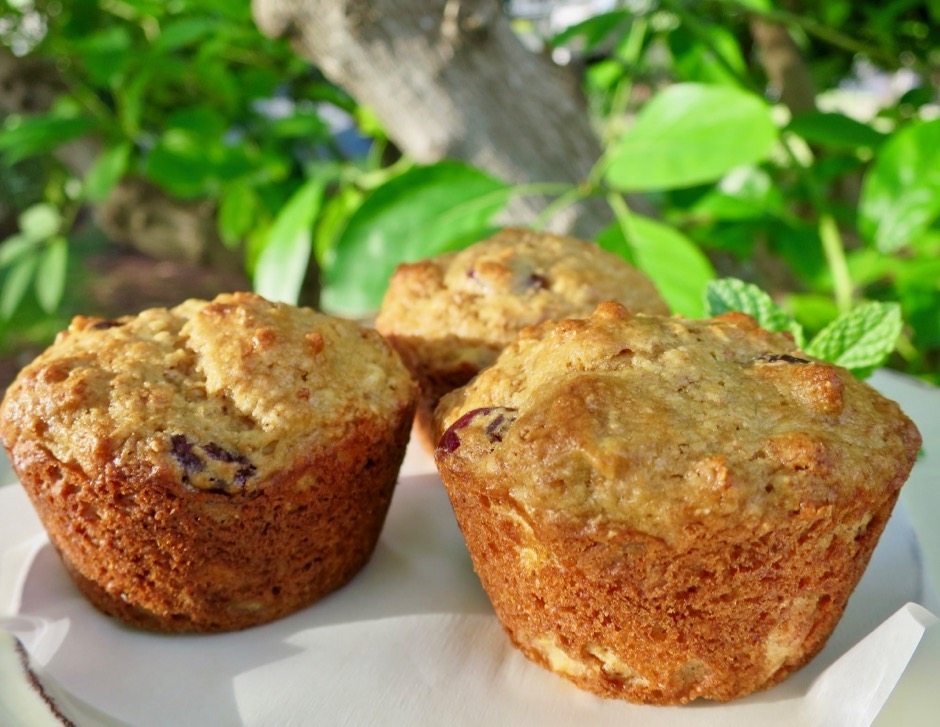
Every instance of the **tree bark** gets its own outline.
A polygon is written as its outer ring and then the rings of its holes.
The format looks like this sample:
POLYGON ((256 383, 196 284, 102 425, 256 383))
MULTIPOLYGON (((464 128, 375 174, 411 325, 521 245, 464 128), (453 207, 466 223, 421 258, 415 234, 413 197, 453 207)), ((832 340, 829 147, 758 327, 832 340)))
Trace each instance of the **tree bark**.
MULTIPOLYGON (((253 0, 253 12, 259 28, 271 37, 291 37, 297 51, 321 69, 326 76, 376 113, 392 141, 417 162, 430 163, 446 158, 464 160, 505 181, 518 184, 545 182, 582 183, 601 155, 601 146, 591 126, 586 105, 573 76, 546 57, 529 51, 519 42, 497 0, 253 0)), ((595 199, 565 210, 552 221, 551 228, 592 238, 610 219, 605 205, 595 199)), ((510 210, 511 223, 530 223, 546 204, 546 197, 517 198, 510 210)))
POLYGON ((814 110, 816 105, 816 90, 814 82, 804 59, 785 26, 755 16, 750 24, 752 34, 771 89, 778 96, 780 100, 794 115, 814 110))

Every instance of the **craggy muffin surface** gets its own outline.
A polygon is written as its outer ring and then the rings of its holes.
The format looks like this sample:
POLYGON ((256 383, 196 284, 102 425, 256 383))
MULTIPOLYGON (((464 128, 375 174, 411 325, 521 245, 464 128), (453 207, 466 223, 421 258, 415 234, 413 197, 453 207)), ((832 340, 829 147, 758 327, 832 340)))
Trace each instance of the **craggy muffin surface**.
POLYGON ((481 580, 513 641, 531 658, 594 692, 641 702, 675 703, 701 697, 725 701, 771 685, 809 660, 824 645, 868 561, 921 444, 918 431, 898 407, 842 369, 805 356, 786 335, 766 332, 741 313, 700 321, 633 315, 614 303, 605 303, 587 320, 547 323, 528 330, 471 384, 444 397, 437 411, 443 436, 435 457, 481 580))
POLYGON ((383 521, 407 439, 417 389, 399 358, 377 333, 315 311, 270 303, 252 294, 231 294, 208 302, 191 300, 171 309, 154 309, 113 321, 78 317, 45 353, 24 369, 8 391, 0 411, 0 432, 17 472, 74 580, 99 607, 136 625, 163 630, 218 630, 240 628, 284 615, 346 582, 368 560, 383 521))
POLYGON ((649 278, 620 258, 597 245, 573 238, 511 227, 462 251, 399 266, 392 278, 376 323, 377 329, 391 341, 423 387, 418 414, 419 432, 436 444, 437 433, 431 429, 431 415, 441 395, 466 383, 478 372, 493 362, 501 350, 525 327, 547 320, 586 317, 604 300, 616 300, 636 312, 668 314, 668 308, 649 278))

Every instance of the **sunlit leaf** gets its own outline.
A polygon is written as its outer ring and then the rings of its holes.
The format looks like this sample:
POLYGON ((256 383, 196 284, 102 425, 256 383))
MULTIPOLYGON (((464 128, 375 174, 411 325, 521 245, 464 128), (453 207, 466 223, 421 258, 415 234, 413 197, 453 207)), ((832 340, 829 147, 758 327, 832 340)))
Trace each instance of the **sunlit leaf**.
POLYGON ((858 211, 859 228, 866 240, 885 253, 900 250, 922 234, 940 215, 940 118, 928 122, 904 128, 892 136, 882 148, 864 181, 858 211))
POLYGON ((87 173, 84 180, 84 193, 87 200, 94 201, 100 201, 106 198, 117 183, 123 176, 127 170, 130 157, 131 145, 128 141, 107 149, 101 153, 87 173))
POLYGON ((35 286, 36 296, 41 308, 47 313, 55 312, 62 300, 65 289, 67 267, 68 247, 66 237, 58 236, 48 242, 40 257, 37 269, 35 286))
POLYGON ((48 203, 43 202, 32 205, 21 213, 18 218, 20 233, 25 237, 36 242, 44 241, 57 233, 62 225, 62 218, 59 209, 48 203))
POLYGON ((618 253, 617 237, 630 251, 624 256, 650 277, 674 313, 695 318, 701 317, 705 314, 704 295, 707 284, 716 276, 712 265, 698 247, 682 233, 660 222, 637 215, 631 215, 630 220, 631 239, 626 239, 616 225, 603 233, 606 248, 618 253))
POLYGON ((255 267, 253 283, 256 292, 269 300, 296 304, 306 275, 311 251, 312 227, 321 205, 325 184, 323 180, 314 178, 308 181, 291 197, 277 216, 268 234, 266 243, 259 256, 255 267))
POLYGON ((794 116, 786 128, 812 144, 836 149, 855 150, 859 148, 877 149, 886 139, 886 135, 867 125, 841 113, 812 111, 794 116))
POLYGON ((444 162, 430 166, 412 168, 379 187, 356 209, 331 254, 326 256, 327 266, 322 300, 325 308, 347 315, 364 315, 378 308, 392 273, 399 262, 415 260, 455 248, 480 238, 490 231, 490 220, 506 203, 512 191, 506 184, 469 166, 454 162, 444 162))
POLYGON ((0 130, 0 149, 9 165, 30 157, 48 152, 63 144, 87 133, 95 127, 95 123, 86 117, 65 117, 48 114, 33 116, 10 116, 0 130))
POLYGON ((0 295, 0 319, 9 320, 19 306, 26 294, 33 279, 39 260, 38 255, 32 254, 21 258, 10 267, 3 279, 0 295))
POLYGON ((736 167, 760 162, 767 157, 778 139, 778 131, 772 119, 769 106, 759 96, 730 87, 686 83, 670 86, 653 97, 640 111, 633 126, 612 146, 605 171, 607 181, 618 190, 635 191, 679 188, 715 181, 736 167))

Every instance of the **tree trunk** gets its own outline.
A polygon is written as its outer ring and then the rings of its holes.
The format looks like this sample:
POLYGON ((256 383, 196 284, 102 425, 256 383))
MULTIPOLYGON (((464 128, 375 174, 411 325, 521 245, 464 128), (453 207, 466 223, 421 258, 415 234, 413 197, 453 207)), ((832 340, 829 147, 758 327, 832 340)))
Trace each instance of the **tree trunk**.
MULTIPOLYGON (((375 112, 394 143, 417 162, 429 163, 448 158, 466 161, 510 183, 560 182, 575 185, 584 181, 602 153, 576 79, 545 56, 529 52, 515 36, 497 0, 253 0, 255 22, 268 36, 290 36, 298 52, 320 68, 325 75, 375 112)), ((550 224, 553 229, 591 237, 610 220, 606 205, 595 199, 565 210, 550 224)), ((546 204, 546 197, 528 197, 516 200, 510 211, 513 223, 530 223, 546 204)))

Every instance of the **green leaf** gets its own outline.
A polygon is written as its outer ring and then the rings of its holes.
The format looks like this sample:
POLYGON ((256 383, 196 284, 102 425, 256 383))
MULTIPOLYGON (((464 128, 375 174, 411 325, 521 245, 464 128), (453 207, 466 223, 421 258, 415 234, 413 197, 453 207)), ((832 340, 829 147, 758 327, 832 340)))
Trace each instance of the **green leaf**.
POLYGON ((722 179, 719 185, 705 194, 689 210, 695 216, 723 220, 741 220, 763 217, 769 213, 783 215, 787 212, 783 196, 771 177, 766 171, 757 167, 743 166, 732 171, 722 179))
POLYGON ((20 233, 25 237, 35 242, 42 242, 56 234, 62 225, 61 213, 55 206, 48 203, 39 203, 31 206, 22 212, 18 218, 20 233))
MULTIPOLYGON (((642 216, 630 215, 629 220, 630 240, 620 234, 620 238, 629 249, 629 255, 623 255, 650 277, 674 313, 695 318, 701 317, 704 313, 703 299, 706 286, 715 276, 714 270, 707 258, 695 244, 684 235, 669 226, 642 216)), ((617 252, 617 233, 609 228, 602 233, 606 248, 617 252)))
POLYGON ((738 41, 734 34, 724 26, 712 24, 703 24, 699 31, 707 37, 707 42, 681 24, 667 36, 667 40, 674 59, 674 68, 679 81, 685 81, 722 84, 739 88, 741 84, 739 79, 747 76, 748 69, 738 41), (734 72, 729 71, 727 67, 716 59, 717 53, 734 72))
POLYGON ((794 116, 786 128, 801 137, 809 143, 838 150, 854 150, 861 148, 878 149, 886 139, 886 135, 869 126, 841 113, 812 111, 794 116))
POLYGON ((479 239, 491 231, 490 220, 495 213, 502 209, 512 192, 512 187, 469 166, 455 162, 443 162, 435 165, 412 168, 377 188, 354 212, 331 254, 326 255, 325 284, 322 299, 325 308, 346 315, 364 315, 379 308, 389 278, 399 263, 429 257, 479 239))
POLYGON ((224 115, 217 110, 207 105, 197 105, 176 110, 170 116, 167 121, 168 128, 181 130, 206 140, 213 140, 222 136, 226 131, 229 124, 224 115))
POLYGON ((21 303, 33 279, 39 259, 38 255, 32 254, 21 258, 11 266, 4 279, 0 293, 0 319, 9 320, 21 303))
POLYGON ((93 202, 104 200, 127 171, 130 157, 131 145, 128 141, 107 149, 99 155, 86 174, 84 181, 84 194, 86 199, 93 202))
POLYGON ((21 234, 16 234, 9 237, 0 244, 0 270, 10 267, 24 257, 33 254, 41 242, 35 240, 21 234))
POLYGON ((641 191, 679 188, 715 181, 736 167, 760 162, 767 157, 778 139, 778 131, 772 119, 769 107, 759 96, 730 87, 695 84, 675 84, 655 95, 640 111, 633 126, 612 146, 605 171, 607 182, 621 191, 641 191))
POLYGON ((83 117, 67 117, 51 115, 25 116, 9 116, 0 133, 0 150, 4 155, 7 164, 13 164, 27 158, 45 153, 75 138, 82 136, 95 127, 94 121, 83 117))
POLYGON ((706 301, 707 315, 714 316, 731 311, 743 312, 755 318, 759 325, 768 330, 792 333, 798 346, 803 347, 803 335, 802 328, 787 311, 777 305, 770 295, 757 286, 734 278, 724 278, 709 282, 706 291, 706 301))
POLYGON ((285 138, 307 139, 312 141, 329 138, 330 132, 329 125, 316 113, 312 111, 298 111, 293 114, 284 118, 275 120, 271 123, 270 132, 274 137, 285 138))
POLYGON ((208 156, 205 145, 195 134, 179 129, 169 129, 164 133, 145 159, 143 165, 143 172, 153 181, 173 194, 184 198, 197 196, 206 192, 215 167, 208 156))
MULTIPOLYGON (((840 315, 838 308, 831 295, 808 293, 806 294, 790 294, 786 296, 786 302, 789 309, 793 311, 794 318, 803 327, 804 333, 817 332, 840 315)), ((806 344, 801 342, 801 346, 806 344)))
POLYGON ((860 305, 839 317, 820 332, 805 349, 808 354, 828 361, 851 370, 869 370, 880 365, 894 349, 902 329, 903 323, 900 305, 896 303, 870 302, 860 305))
POLYGON ((165 53, 190 45, 213 32, 218 22, 210 18, 191 17, 165 23, 161 29, 159 35, 153 44, 153 48, 156 52, 165 53))
POLYGON ((131 50, 133 42, 128 28, 123 25, 111 25, 89 35, 75 40, 74 46, 84 67, 84 75, 91 84, 100 88, 115 87, 134 56, 131 50))
POLYGON ((924 232, 940 214, 940 118, 924 123, 907 127, 897 132, 885 143, 863 183, 858 212, 859 229, 866 240, 884 252, 894 252, 904 247, 924 232))
POLYGON ((269 300, 296 304, 306 275, 311 251, 312 226, 321 206, 325 185, 323 180, 316 178, 309 180, 295 192, 276 217, 255 266, 253 282, 255 291, 269 300))
POLYGON ((257 214, 259 203, 258 196, 252 187, 246 184, 235 183, 229 186, 222 196, 219 208, 217 224, 222 242, 230 249, 236 248, 250 230, 257 214))
POLYGON ((55 312, 62 300, 65 288, 68 252, 67 238, 58 235, 46 245, 39 259, 36 277, 36 296, 42 310, 50 314, 55 312))
POLYGON ((616 10, 594 15, 563 30, 550 39, 551 46, 556 47, 577 41, 581 43, 579 47, 582 53, 592 50, 602 45, 606 39, 614 33, 623 34, 632 19, 631 14, 624 10, 616 10))

